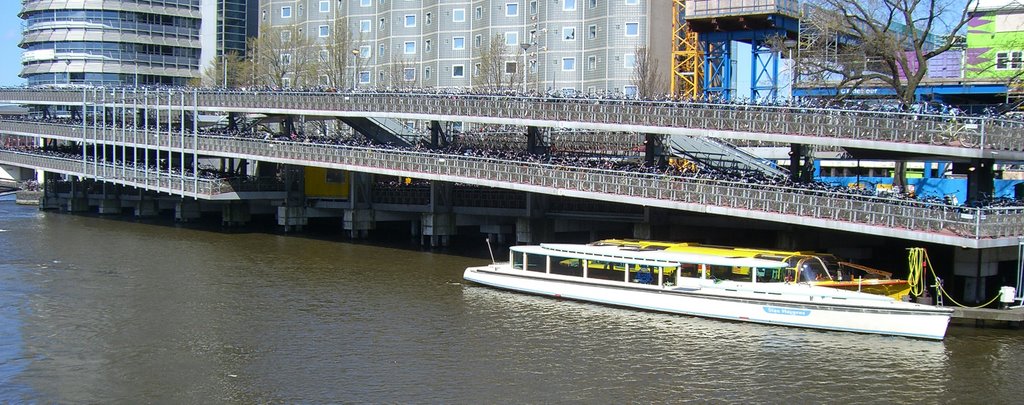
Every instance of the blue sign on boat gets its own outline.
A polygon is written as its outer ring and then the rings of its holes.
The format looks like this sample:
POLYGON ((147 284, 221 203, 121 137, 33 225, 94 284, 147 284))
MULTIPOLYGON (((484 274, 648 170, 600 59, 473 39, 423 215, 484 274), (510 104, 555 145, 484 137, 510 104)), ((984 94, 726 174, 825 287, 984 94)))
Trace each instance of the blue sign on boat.
POLYGON ((782 308, 776 307, 764 306, 763 309, 766 313, 773 314, 781 315, 802 316, 808 316, 811 311, 806 309, 802 309, 782 308))

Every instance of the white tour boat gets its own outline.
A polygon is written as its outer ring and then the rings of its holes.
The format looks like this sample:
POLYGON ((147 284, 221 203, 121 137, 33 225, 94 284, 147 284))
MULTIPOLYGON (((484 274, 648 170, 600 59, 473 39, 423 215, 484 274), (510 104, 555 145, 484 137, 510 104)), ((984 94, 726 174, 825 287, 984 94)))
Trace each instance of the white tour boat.
POLYGON ((887 296, 812 285, 806 282, 779 282, 779 275, 787 266, 786 262, 754 258, 673 252, 661 250, 651 251, 623 246, 571 244, 542 244, 511 247, 509 262, 467 268, 463 274, 466 280, 488 286, 522 292, 633 308, 729 320, 830 330, 903 336, 939 340, 943 339, 952 313, 952 309, 900 301, 887 296))

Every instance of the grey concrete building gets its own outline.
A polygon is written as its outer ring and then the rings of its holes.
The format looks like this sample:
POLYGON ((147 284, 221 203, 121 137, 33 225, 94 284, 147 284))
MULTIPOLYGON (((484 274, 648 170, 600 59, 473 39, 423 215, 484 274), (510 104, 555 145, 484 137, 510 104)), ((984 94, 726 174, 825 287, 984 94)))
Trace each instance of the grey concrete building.
POLYGON ((260 0, 260 23, 276 27, 294 27, 322 46, 336 35, 349 35, 352 54, 357 55, 344 74, 346 87, 356 80, 361 87, 448 87, 492 86, 539 91, 632 93, 635 89, 633 75, 638 48, 649 48, 657 60, 663 79, 667 85, 671 50, 671 2, 660 0, 260 0), (501 51, 492 51, 488 44, 493 40, 501 42, 501 51), (344 27, 348 32, 336 32, 336 27, 344 27))
POLYGON ((103 85, 183 85, 189 80, 200 76, 203 68, 210 65, 223 51, 245 52, 245 37, 254 31, 256 0, 24 0, 20 16, 26 23, 21 45, 23 49, 21 77, 26 78, 29 85, 71 85, 80 84, 103 85))

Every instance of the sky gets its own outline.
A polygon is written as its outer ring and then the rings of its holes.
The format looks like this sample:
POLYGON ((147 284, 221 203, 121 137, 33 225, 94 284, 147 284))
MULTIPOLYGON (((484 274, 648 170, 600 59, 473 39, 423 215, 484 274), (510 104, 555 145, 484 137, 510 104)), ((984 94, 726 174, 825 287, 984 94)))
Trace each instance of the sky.
POLYGON ((17 76, 21 68, 21 55, 22 51, 18 46, 21 36, 22 21, 18 16, 21 6, 21 2, 16 0, 0 0, 0 86, 24 85, 25 80, 17 76))

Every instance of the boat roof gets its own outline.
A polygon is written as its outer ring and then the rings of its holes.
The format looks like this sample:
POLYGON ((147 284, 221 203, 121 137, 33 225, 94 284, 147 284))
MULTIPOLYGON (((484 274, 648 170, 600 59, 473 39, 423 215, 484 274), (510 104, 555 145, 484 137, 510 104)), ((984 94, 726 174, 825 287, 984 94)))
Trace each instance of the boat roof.
POLYGON ((745 257, 730 257, 715 255, 668 251, 644 251, 614 246, 600 246, 580 244, 540 244, 542 245, 514 246, 510 249, 514 251, 532 254, 569 257, 590 260, 610 261, 651 266, 674 267, 682 263, 704 264, 741 267, 780 268, 788 266, 785 262, 745 257))

